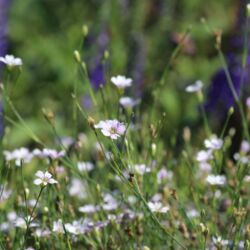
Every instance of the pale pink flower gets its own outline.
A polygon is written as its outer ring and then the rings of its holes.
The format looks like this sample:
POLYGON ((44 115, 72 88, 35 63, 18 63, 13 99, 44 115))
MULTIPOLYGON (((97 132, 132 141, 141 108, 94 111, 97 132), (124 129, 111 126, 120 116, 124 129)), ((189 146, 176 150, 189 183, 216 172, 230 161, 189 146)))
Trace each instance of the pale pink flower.
POLYGON ((104 121, 101 121, 97 124, 94 127, 98 129, 101 129, 101 132, 106 136, 116 140, 119 137, 125 133, 126 128, 124 124, 116 120, 108 120, 104 121))

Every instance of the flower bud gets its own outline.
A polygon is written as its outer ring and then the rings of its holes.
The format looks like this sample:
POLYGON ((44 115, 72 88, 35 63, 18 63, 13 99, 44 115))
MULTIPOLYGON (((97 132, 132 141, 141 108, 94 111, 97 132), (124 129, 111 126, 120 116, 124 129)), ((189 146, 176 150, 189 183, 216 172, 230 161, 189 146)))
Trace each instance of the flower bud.
POLYGON ((81 58, 80 54, 78 50, 75 50, 74 53, 74 57, 77 63, 81 63, 81 58))
POLYGON ((82 33, 85 38, 88 34, 88 26, 87 25, 83 25, 82 28, 82 33))
POLYGON ((248 3, 246 7, 247 11, 247 17, 250 17, 250 4, 248 3))

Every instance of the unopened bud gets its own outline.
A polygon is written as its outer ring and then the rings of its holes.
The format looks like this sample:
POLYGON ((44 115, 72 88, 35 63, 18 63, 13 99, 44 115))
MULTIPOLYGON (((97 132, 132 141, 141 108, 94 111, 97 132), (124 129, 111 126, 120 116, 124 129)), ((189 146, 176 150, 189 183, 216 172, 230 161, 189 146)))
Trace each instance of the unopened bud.
POLYGON ((228 112, 228 115, 231 116, 234 112, 234 108, 232 107, 231 106, 228 112))
POLYGON ((152 143, 151 148, 153 157, 154 155, 155 157, 157 147, 155 143, 152 143))
POLYGON ((95 122, 95 120, 91 117, 89 116, 87 119, 88 123, 91 128, 94 128, 95 122))
POLYGON ((183 132, 183 138, 185 142, 189 142, 191 137, 191 131, 189 127, 184 127, 183 132))
POLYGON ((25 188, 25 192, 26 198, 28 198, 30 193, 30 190, 27 188, 25 188))
POLYGON ((247 10, 247 16, 250 17, 250 4, 247 4, 246 8, 247 10))
POLYGON ((87 25, 83 25, 82 28, 82 33, 85 38, 88 34, 88 26, 87 25))
POLYGON ((80 54, 78 50, 75 50, 74 53, 74 57, 77 63, 81 63, 81 58, 80 54))
POLYGON ((203 235, 204 235, 206 238, 209 232, 208 228, 202 223, 200 223, 199 226, 203 235))
POLYGON ((109 57, 109 51, 105 50, 104 53, 103 58, 104 56, 104 58, 106 61, 109 57))
POLYGON ((54 122, 54 113, 52 111, 48 110, 47 110, 43 108, 42 111, 45 118, 49 123, 53 124, 54 122))

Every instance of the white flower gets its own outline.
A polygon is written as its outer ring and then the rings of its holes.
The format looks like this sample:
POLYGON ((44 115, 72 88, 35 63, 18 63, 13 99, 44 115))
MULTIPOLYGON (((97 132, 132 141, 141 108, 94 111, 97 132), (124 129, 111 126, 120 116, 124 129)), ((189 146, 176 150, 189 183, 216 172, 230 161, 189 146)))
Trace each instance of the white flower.
POLYGON ((196 158, 197 161, 200 162, 205 162, 209 160, 213 159, 212 150, 206 150, 208 151, 202 150, 198 152, 196 158))
POLYGON ((167 206, 163 206, 163 204, 159 202, 148 202, 148 206, 152 212, 164 213, 168 212, 170 208, 167 206))
POLYGON ((160 183, 164 180, 169 179, 171 180, 173 176, 173 173, 172 172, 167 170, 164 168, 162 168, 162 170, 161 168, 157 174, 157 179, 158 183, 160 183))
POLYGON ((57 233, 64 234, 64 231, 63 224, 61 219, 57 220, 59 221, 54 221, 53 223, 53 227, 52 231, 57 233))
POLYGON ((105 121, 101 121, 97 124, 94 127, 98 129, 101 129, 101 131, 103 134, 104 135, 111 138, 111 139, 115 139, 115 140, 122 135, 123 135, 126 129, 125 125, 122 123, 116 120, 107 120, 105 121))
POLYGON ((11 67, 17 66, 21 66, 22 64, 22 60, 20 58, 16 58, 12 55, 5 55, 5 57, 0 57, 0 62, 2 62, 7 65, 11 67))
POLYGON ((84 172, 85 171, 91 171, 94 167, 93 163, 89 162, 79 162, 78 161, 77 166, 79 170, 84 172))
POLYGON ((197 210, 193 209, 192 209, 188 211, 187 212, 187 216, 190 218, 194 218, 199 216, 200 214, 197 210))
POLYGON ((223 140, 216 137, 217 136, 213 136, 209 139, 206 139, 204 142, 205 147, 212 150, 218 150, 222 148, 223 144, 223 140))
POLYGON ((208 175, 206 179, 207 182, 211 185, 225 185, 226 181, 226 177, 223 175, 208 175))
POLYGON ((203 85, 202 81, 199 80, 194 83, 194 84, 187 86, 185 90, 187 90, 185 91, 191 93, 200 91, 202 89, 203 85))
POLYGON ((131 86, 132 82, 132 79, 131 78, 127 78, 124 76, 119 75, 115 77, 113 77, 111 78, 111 82, 118 87, 118 88, 123 89, 127 87, 131 86))
POLYGON ((228 240, 221 239, 223 238, 220 236, 216 237, 212 237, 212 239, 213 243, 217 246, 227 246, 229 242, 228 240))
POLYGON ((235 153, 233 157, 234 157, 234 159, 240 163, 245 164, 249 163, 249 158, 246 156, 242 155, 238 153, 235 153))
POLYGON ((99 210, 99 206, 91 205, 93 204, 90 204, 86 205, 81 207, 80 206, 78 210, 83 213, 94 213, 99 210))
POLYGON ((199 164, 199 168, 202 172, 209 173, 211 172, 212 168, 210 164, 206 162, 200 162, 199 164))
POLYGON ((249 96, 246 100, 246 104, 247 108, 250 108, 250 98, 249 96))
POLYGON ((48 184, 54 184, 59 183, 54 179, 53 179, 51 174, 47 171, 45 173, 39 170, 39 171, 36 172, 35 176, 39 177, 38 178, 34 180, 34 184, 36 185, 40 185, 45 186, 48 184))
POLYGON ((135 100, 129 97, 121 97, 119 101, 120 104, 125 108, 131 108, 138 104, 139 102, 139 100, 135 100))
MULTIPOLYGON (((17 217, 15 221, 14 222, 15 227, 20 227, 18 228, 26 229, 27 227, 27 223, 28 221, 32 221, 32 219, 29 215, 26 219, 25 219, 21 217, 17 217)), ((34 227, 38 226, 38 224, 33 222, 31 222, 29 225, 29 227, 34 227)))
POLYGON ((12 152, 10 151, 4 151, 3 153, 5 157, 6 161, 16 160, 15 161, 16 166, 20 167, 21 166, 21 162, 28 163, 32 160, 33 156, 27 148, 25 148, 21 147, 23 148, 13 150, 12 152))
POLYGON ((101 204, 103 210, 108 211, 114 210, 118 208, 118 204, 115 198, 110 194, 105 194, 103 198, 104 202, 102 205, 101 204))
POLYGON ((248 141, 244 140, 241 142, 240 151, 241 152, 247 154, 250 150, 250 145, 248 141))
POLYGON ((87 198, 86 197, 86 186, 84 182, 79 179, 75 178, 74 177, 71 181, 69 188, 69 192, 70 196, 77 197, 81 199, 87 198))
POLYGON ((145 175, 143 174, 147 173, 151 172, 151 169, 144 164, 135 164, 134 167, 135 172, 139 174, 140 175, 145 175))

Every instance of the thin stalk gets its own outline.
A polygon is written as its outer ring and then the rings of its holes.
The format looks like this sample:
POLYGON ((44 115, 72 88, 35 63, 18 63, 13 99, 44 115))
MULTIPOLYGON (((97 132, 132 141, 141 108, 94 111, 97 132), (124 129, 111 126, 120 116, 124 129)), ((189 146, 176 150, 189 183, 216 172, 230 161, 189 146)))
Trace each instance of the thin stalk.
POLYGON ((231 91, 235 101, 239 109, 240 114, 242 121, 243 126, 244 134, 248 140, 249 141, 250 141, 250 137, 249 134, 247 121, 246 119, 242 105, 234 87, 234 85, 231 78, 228 68, 228 67, 223 54, 220 48, 218 48, 218 50, 219 56, 223 66, 225 72, 229 87, 231 91))

